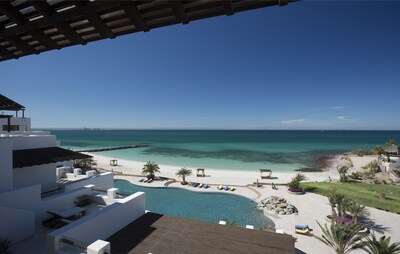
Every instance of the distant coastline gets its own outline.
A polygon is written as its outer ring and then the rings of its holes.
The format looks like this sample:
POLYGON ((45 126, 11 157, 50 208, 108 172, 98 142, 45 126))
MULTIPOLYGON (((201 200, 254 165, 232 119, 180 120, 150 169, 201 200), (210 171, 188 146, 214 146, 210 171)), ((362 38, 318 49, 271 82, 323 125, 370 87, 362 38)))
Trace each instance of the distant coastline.
POLYGON ((218 169, 222 170, 226 169, 250 171, 256 171, 261 168, 269 168, 275 171, 292 172, 296 170, 304 172, 314 172, 330 166, 334 157, 343 153, 368 146, 370 148, 383 143, 390 138, 400 139, 400 131, 302 131, 276 130, 272 131, 226 130, 133 130, 94 130, 86 131, 82 130, 50 130, 61 142, 62 147, 74 150, 90 150, 111 147, 122 147, 145 143, 151 145, 148 147, 102 152, 98 154, 119 159, 138 161, 153 161, 160 164, 191 167, 198 167, 218 169))

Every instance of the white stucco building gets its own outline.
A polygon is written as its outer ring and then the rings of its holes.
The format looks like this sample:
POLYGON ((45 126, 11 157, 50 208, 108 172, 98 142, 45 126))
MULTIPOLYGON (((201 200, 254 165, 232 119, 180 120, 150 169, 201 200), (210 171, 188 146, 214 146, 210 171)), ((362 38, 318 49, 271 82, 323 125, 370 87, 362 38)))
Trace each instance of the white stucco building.
POLYGON ((118 190, 114 188, 113 173, 96 174, 88 171, 85 175, 76 176, 74 181, 66 179, 60 180, 56 173, 60 174, 58 166, 72 166, 72 160, 86 158, 90 156, 61 148, 55 136, 46 131, 32 131, 30 118, 25 117, 23 106, 0 94, 0 232, 0 238, 11 240, 11 250, 16 253, 45 253, 75 253, 77 248, 88 253, 101 253, 110 248, 108 242, 96 240, 106 238, 145 213, 144 204, 144 193, 139 192, 127 197, 121 197, 117 194, 118 190), (83 197, 89 200, 90 205, 83 207, 77 207, 77 200, 83 197), (45 227, 43 221, 50 221, 51 227, 45 227))

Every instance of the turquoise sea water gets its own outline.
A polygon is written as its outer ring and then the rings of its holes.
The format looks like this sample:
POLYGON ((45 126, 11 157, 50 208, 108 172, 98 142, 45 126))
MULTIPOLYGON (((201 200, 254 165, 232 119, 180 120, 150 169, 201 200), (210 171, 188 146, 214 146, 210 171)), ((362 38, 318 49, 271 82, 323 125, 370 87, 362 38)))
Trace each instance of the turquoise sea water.
MULTIPOLYGON (((146 209, 150 211, 167 215, 199 220, 213 223, 217 223, 221 220, 233 221, 242 226, 249 225, 253 225, 258 228, 269 226, 273 226, 273 222, 267 219, 260 210, 256 209, 257 203, 247 198, 236 195, 223 193, 198 193, 177 188, 153 188, 137 186, 125 180, 115 180, 115 187, 120 189, 121 194, 131 194, 140 191, 145 192, 146 198, 146 209)), ((213 190, 209 189, 210 192, 213 190)))
POLYGON ((356 149, 360 149, 366 146, 370 148, 384 143, 391 138, 400 141, 400 131, 294 131, 268 130, 264 131, 202 130, 94 130, 87 131, 79 130, 50 130, 61 142, 62 147, 78 150, 94 148, 130 145, 141 143, 148 143, 151 147, 111 151, 99 153, 109 156, 122 159, 128 159, 142 161, 153 161, 160 164, 166 164, 178 166, 224 169, 257 170, 261 168, 269 168, 280 171, 290 171, 302 168, 316 168, 318 160, 321 156, 337 154, 356 149))

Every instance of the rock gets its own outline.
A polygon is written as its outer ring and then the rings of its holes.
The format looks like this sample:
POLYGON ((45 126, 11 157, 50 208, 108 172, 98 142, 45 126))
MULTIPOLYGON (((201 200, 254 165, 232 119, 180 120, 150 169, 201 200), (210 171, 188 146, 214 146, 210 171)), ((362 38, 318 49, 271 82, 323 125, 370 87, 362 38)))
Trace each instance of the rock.
POLYGON ((286 207, 289 209, 293 209, 294 207, 294 206, 290 204, 286 207))
POLYGON ((280 215, 285 215, 285 212, 284 211, 280 211, 279 214, 280 215))
POLYGON ((287 203, 281 203, 277 206, 280 208, 286 208, 288 206, 287 203))

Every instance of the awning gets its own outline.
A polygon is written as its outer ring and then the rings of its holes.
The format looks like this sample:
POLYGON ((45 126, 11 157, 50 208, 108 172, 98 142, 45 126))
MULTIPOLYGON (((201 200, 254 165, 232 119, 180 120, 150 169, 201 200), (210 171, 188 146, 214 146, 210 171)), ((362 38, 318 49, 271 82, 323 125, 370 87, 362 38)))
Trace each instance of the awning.
POLYGON ((76 152, 58 147, 50 147, 46 148, 29 149, 19 150, 13 150, 13 168, 17 168, 28 167, 38 165, 53 163, 70 160, 89 158, 93 157, 88 155, 87 155, 76 152))
POLYGON ((25 109, 25 107, 18 103, 8 98, 1 94, 0 95, 0 110, 9 110, 16 111, 25 109))

